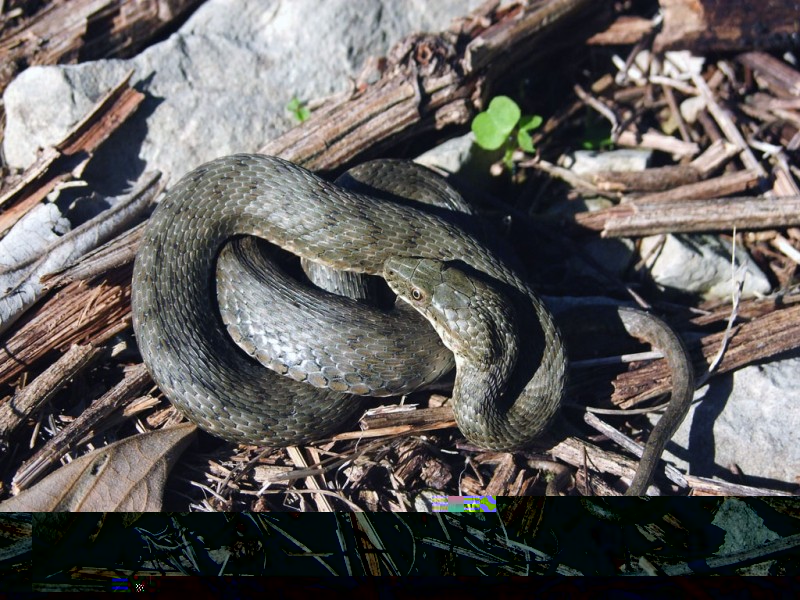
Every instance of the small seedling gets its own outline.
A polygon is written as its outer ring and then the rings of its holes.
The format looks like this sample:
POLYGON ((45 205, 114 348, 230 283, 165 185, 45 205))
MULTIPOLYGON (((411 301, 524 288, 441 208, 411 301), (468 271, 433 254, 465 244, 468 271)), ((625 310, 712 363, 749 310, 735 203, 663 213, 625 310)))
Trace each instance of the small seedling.
POLYGON ((486 110, 478 114, 472 121, 471 128, 480 147, 489 150, 505 149, 503 161, 510 170, 513 165, 512 157, 515 150, 520 149, 528 153, 535 153, 535 148, 532 141, 531 132, 541 126, 543 120, 541 116, 535 115, 522 115, 520 108, 512 99, 506 96, 498 96, 493 98, 486 110))
POLYGON ((611 127, 607 122, 594 116, 594 113, 589 113, 586 118, 584 126, 584 134, 582 143, 582 147, 586 150, 592 150, 599 151, 612 149, 614 145, 611 135, 611 127))
POLYGON ((310 111, 305 104, 300 101, 297 97, 293 97, 289 102, 286 107, 287 110, 292 113, 295 118, 302 124, 310 115, 310 111))

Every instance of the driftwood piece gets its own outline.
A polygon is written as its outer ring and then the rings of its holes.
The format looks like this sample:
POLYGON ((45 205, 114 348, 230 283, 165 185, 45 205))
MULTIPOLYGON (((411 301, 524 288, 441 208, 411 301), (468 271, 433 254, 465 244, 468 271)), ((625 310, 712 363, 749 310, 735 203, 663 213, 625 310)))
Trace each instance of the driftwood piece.
POLYGON ((654 24, 653 20, 638 16, 632 15, 622 15, 610 24, 608 28, 591 36, 586 43, 590 45, 630 45, 638 43, 653 32, 654 28, 654 24))
MULTIPOLYGON (((740 303, 737 310, 737 316, 740 321, 748 321, 765 316, 776 310, 797 305, 800 301, 800 295, 781 295, 774 297, 745 300, 740 303)), ((702 304, 699 308, 703 313, 689 319, 693 326, 704 327, 714 324, 726 323, 730 316, 731 308, 729 300, 716 300, 702 304)))
POLYGON ((573 223, 591 230, 600 231, 603 237, 643 236, 664 233, 678 233, 743 230, 796 226, 800 226, 800 196, 789 196, 780 198, 758 197, 737 197, 691 200, 661 200, 654 202, 643 202, 636 200, 597 211, 576 213, 573 223))
POLYGON ((0 299, 0 334, 5 332, 21 315, 38 301, 45 293, 42 278, 60 270, 74 262, 108 238, 117 234, 141 216, 150 205, 159 189, 157 182, 160 176, 156 174, 147 174, 139 180, 143 184, 142 188, 134 190, 127 198, 121 199, 113 206, 54 241, 44 249, 41 255, 32 254, 24 261, 14 268, 0 274, 7 291, 0 299))
POLYGON ((737 154, 738 151, 736 146, 720 138, 712 142, 701 155, 695 158, 689 165, 696 169, 700 174, 702 178, 708 177, 715 171, 726 163, 737 154))
POLYGON ((169 25, 182 17, 199 4, 201 0, 135 0, 131 2, 122 0, 53 0, 29 5, 43 5, 34 14, 26 15, 22 10, 5 15, 0 25, 0 54, 3 58, 0 68, 0 94, 4 90, 13 77, 28 66, 76 62, 110 56, 125 57, 130 56, 159 34, 169 25))
POLYGON ((690 49, 695 52, 747 50, 753 48, 786 48, 800 32, 800 22, 797 18, 797 3, 778 0, 659 0, 663 15, 663 28, 654 40, 654 51, 659 52, 675 49, 690 49))
POLYGON ((740 55, 736 58, 740 63, 754 71, 758 80, 766 87, 779 97, 784 98, 795 98, 800 97, 800 73, 784 62, 764 52, 748 52, 740 55))
POLYGON ((626 130, 619 134, 616 141, 620 146, 624 146, 636 148, 647 148, 675 155, 679 157, 694 156, 699 153, 699 147, 696 143, 683 141, 671 136, 665 135, 656 131, 648 131, 639 135, 635 131, 626 130))
POLYGON ((698 182, 701 176, 700 172, 691 165, 670 165, 663 167, 650 168, 642 171, 612 171, 595 173, 591 175, 592 183, 601 190, 612 192, 645 191, 658 191, 698 182))
POLYGON ((83 256, 81 260, 55 273, 42 277, 42 284, 47 291, 61 287, 73 282, 90 280, 100 276, 112 270, 133 262, 147 222, 146 221, 127 230, 105 244, 83 256))
POLYGON ((796 494, 768 488, 763 488, 752 486, 748 486, 716 479, 705 478, 687 474, 685 477, 692 491, 692 496, 748 496, 761 497, 761 502, 768 499, 764 497, 790 497, 796 500, 796 494))
MULTIPOLYGON (((737 153, 736 146, 720 139, 712 144, 689 164, 685 165, 671 165, 646 169, 642 171, 625 171, 617 172, 613 171, 599 172, 591 175, 591 182, 601 191, 615 192, 646 191, 659 191, 698 182, 722 166, 737 153)), ((720 195, 719 190, 707 197, 720 195)))
POLYGON ((642 205, 647 204, 654 204, 664 202, 698 200, 740 194, 757 186, 759 182, 759 173, 749 170, 744 170, 701 181, 678 186, 666 191, 639 196, 634 200, 642 205))
POLYGON ((762 177, 766 176, 761 164, 755 157, 750 147, 744 138, 730 111, 718 103, 706 81, 699 74, 692 74, 692 80, 706 103, 706 107, 729 142, 740 148, 740 158, 747 169, 755 171, 762 177))
POLYGON ((456 425, 451 407, 440 407, 416 410, 414 406, 405 405, 401 406, 393 405, 377 411, 368 411, 362 419, 365 431, 338 434, 334 439, 357 439, 361 437, 377 437, 407 433, 416 434, 434 430, 452 427, 456 425))

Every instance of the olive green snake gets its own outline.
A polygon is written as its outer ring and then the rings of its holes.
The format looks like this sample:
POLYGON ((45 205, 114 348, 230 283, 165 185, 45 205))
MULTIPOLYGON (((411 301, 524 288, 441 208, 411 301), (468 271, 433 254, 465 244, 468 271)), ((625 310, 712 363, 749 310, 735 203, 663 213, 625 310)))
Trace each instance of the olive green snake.
MULTIPOLYGON (((218 312, 216 266, 221 249, 235 236, 255 236, 304 259, 335 269, 385 278, 394 292, 428 320, 454 354, 457 366, 453 408, 459 428, 474 445, 497 450, 519 450, 548 431, 559 413, 566 377, 566 354, 554 321, 502 244, 488 237, 473 216, 419 203, 383 201, 369 194, 332 184, 296 165, 279 158, 244 154, 220 158, 191 171, 165 195, 148 223, 134 265, 132 296, 133 322, 141 354, 156 383, 175 406, 207 432, 231 441, 278 446, 300 444, 324 438, 342 429, 362 407, 355 394, 385 395, 408 392, 404 383, 371 372, 379 359, 363 358, 369 373, 352 373, 343 364, 318 358, 313 375, 304 368, 314 361, 294 353, 295 365, 287 365, 287 357, 260 356, 253 347, 250 352, 270 369, 245 354, 228 333, 218 312)), ((674 412, 661 418, 662 432, 650 438, 631 490, 643 494, 666 442, 684 416, 687 405, 685 392, 674 412)), ((341 319, 336 333, 355 354, 364 335, 358 322, 341 319)), ((414 386, 433 380, 446 368, 439 350, 433 351, 437 359, 422 359, 432 367, 413 382, 414 386)), ((314 304, 313 299, 282 314, 288 331, 305 327, 300 309, 314 304)), ((683 368, 684 387, 691 386, 691 372, 683 368)), ((236 332, 236 311, 226 324, 236 332)), ((241 334, 239 344, 249 344, 241 334)))

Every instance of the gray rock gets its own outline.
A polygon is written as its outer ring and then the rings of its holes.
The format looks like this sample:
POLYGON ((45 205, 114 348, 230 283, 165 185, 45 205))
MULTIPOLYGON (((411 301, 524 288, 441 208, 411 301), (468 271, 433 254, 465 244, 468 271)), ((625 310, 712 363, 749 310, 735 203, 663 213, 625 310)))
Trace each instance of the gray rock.
MULTIPOLYGON (((469 170, 468 166, 474 155, 474 136, 471 132, 462 136, 453 138, 427 151, 416 158, 415 162, 447 174, 454 174, 469 170)), ((488 165, 483 172, 484 178, 488 178, 488 165)))
POLYGON ((104 61, 111 64, 105 69, 56 66, 33 67, 25 70, 7 87, 3 97, 6 110, 6 125, 3 143, 6 160, 9 166, 16 168, 25 168, 35 161, 39 149, 51 146, 62 140, 67 132, 86 115, 95 103, 120 79, 127 68, 119 61, 104 61))
MULTIPOLYGON (((648 257, 646 265, 654 282, 662 287, 698 295, 707 300, 730 298, 736 285, 732 276, 730 243, 717 236, 708 234, 678 235, 665 235, 663 247, 657 248, 663 236, 649 236, 641 241, 641 254, 648 257)), ((735 246, 735 258, 737 267, 736 279, 745 278, 742 293, 743 298, 768 294, 772 288, 768 279, 744 249, 735 246)))
MULTIPOLYGON (((715 378, 696 395, 703 400, 694 404, 686 419, 667 449, 665 457, 682 469, 688 469, 691 474, 706 477, 724 476, 731 465, 738 465, 745 475, 782 481, 796 485, 800 469, 800 445, 797 440, 797 433, 800 429, 800 388, 797 383, 800 370, 800 353, 793 357, 756 366, 751 366, 715 378)), ((758 480, 753 485, 769 488, 769 482, 758 480)))
POLYGON ((713 523, 723 529, 726 533, 724 541, 717 554, 722 555, 745 551, 767 542, 781 538, 778 534, 766 527, 764 522, 748 504, 737 498, 726 498, 716 513, 713 523))
MULTIPOLYGON (((590 257, 594 263, 602 267, 605 272, 614 276, 623 277, 630 266, 635 255, 635 245, 632 240, 625 238, 607 238, 591 237, 577 243, 584 257, 590 257)), ((591 267, 582 260, 571 259, 569 263, 574 273, 573 277, 584 277, 591 278, 590 281, 596 279, 597 273, 593 266, 591 267)))
MULTIPOLYGON (((714 554, 721 557, 753 550, 766 543, 779 539, 780 535, 768 527, 752 506, 740 498, 725 498, 714 516, 713 524, 725 532, 725 536, 722 544, 714 554)), ((774 561, 768 560, 761 563, 737 568, 737 575, 769 575, 774 561)))
POLYGON ((468 201, 481 201, 481 196, 491 192, 494 177, 491 173, 492 165, 500 161, 503 155, 503 150, 489 151, 483 149, 474 142, 474 135, 470 132, 461 136, 448 140, 417 157, 414 162, 430 167, 449 177, 453 185, 457 187, 468 201))

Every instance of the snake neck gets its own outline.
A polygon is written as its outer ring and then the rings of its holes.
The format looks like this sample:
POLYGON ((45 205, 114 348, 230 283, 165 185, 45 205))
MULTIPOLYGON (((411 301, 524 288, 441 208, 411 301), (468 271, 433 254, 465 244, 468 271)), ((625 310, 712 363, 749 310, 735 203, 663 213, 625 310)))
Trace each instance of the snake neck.
POLYGON ((536 315, 524 320, 520 336, 516 340, 518 347, 509 346, 519 357, 515 363, 505 361, 481 367, 461 359, 456 354, 457 373, 453 392, 454 410, 459 428, 471 443, 496 451, 511 451, 525 448, 549 430, 559 413, 566 376, 566 360, 559 333, 545 308, 535 300, 536 315))

